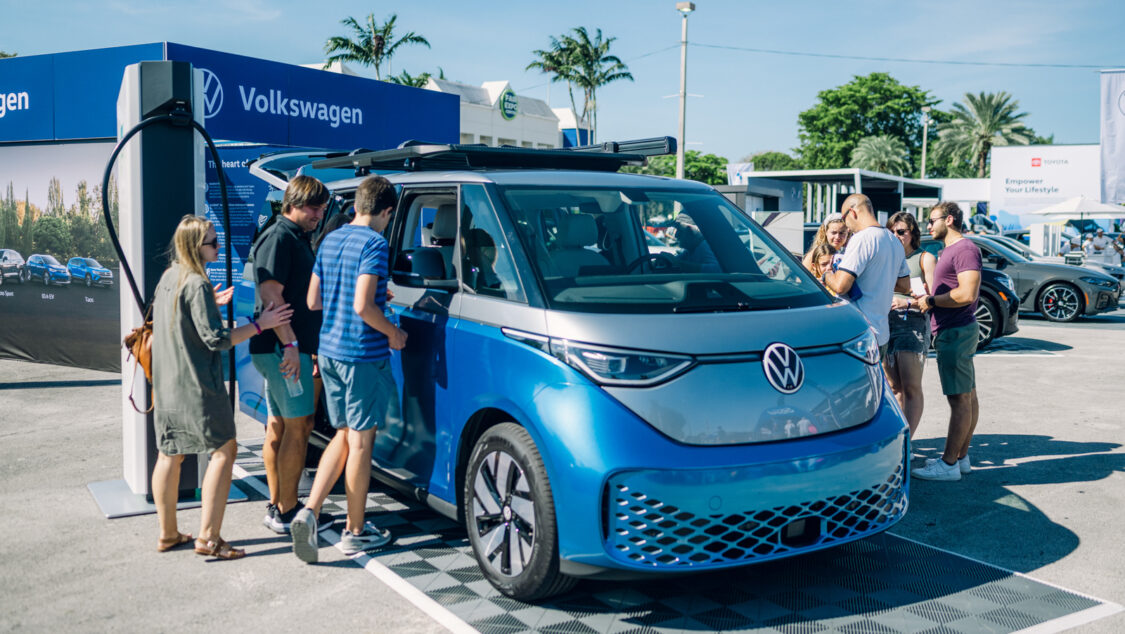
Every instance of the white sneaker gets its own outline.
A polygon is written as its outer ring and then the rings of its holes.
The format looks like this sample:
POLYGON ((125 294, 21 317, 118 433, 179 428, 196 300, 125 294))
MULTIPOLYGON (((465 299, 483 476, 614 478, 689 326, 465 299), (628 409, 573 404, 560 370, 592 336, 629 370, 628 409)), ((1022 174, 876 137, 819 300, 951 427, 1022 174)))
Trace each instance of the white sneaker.
POLYGON ((345 555, 350 555, 382 546, 390 542, 392 535, 387 529, 377 527, 369 521, 366 521, 361 533, 355 534, 345 528, 341 535, 340 543, 345 555))
MULTIPOLYGON (((965 457, 958 460, 958 466, 961 474, 964 475, 968 474, 972 472, 969 456, 967 454, 965 457)), ((925 461, 925 465, 929 465, 941 459, 939 458, 927 458, 925 461)))
POLYGON ((307 563, 316 563, 318 559, 318 541, 317 518, 308 507, 303 507, 292 520, 290 528, 294 552, 298 558, 307 563))
POLYGON ((961 473, 957 464, 949 465, 939 459, 932 463, 929 463, 924 467, 911 471, 914 477, 925 480, 946 481, 959 481, 961 478, 961 473))

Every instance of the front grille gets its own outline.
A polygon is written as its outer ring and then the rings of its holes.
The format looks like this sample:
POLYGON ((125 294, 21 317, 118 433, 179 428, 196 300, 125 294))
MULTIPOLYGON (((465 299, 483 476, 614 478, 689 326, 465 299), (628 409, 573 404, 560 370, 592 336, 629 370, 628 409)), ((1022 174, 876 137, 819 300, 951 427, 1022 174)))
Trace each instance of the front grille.
POLYGON ((607 543, 610 555, 626 563, 664 568, 701 568, 774 559, 860 538, 884 530, 901 518, 906 509, 905 464, 901 463, 883 484, 839 495, 774 508, 748 509, 737 513, 701 515, 686 511, 628 485, 628 473, 611 479, 607 501, 608 532, 607 543), (785 539, 785 527, 797 520, 806 520, 802 525, 819 527, 819 534, 807 539, 785 539))

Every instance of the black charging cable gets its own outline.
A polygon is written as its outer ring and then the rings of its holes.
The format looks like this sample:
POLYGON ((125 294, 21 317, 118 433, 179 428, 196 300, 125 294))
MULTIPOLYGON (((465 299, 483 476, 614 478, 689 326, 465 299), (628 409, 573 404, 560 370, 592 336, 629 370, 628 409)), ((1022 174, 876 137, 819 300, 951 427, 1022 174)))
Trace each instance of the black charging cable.
MULTIPOLYGON (((144 129, 155 124, 165 122, 178 127, 190 126, 198 132, 206 142, 216 167, 221 198, 223 221, 225 230, 224 243, 226 258, 226 284, 228 289, 233 286, 230 215, 226 181, 221 160, 214 142, 202 125, 195 121, 190 112, 181 106, 166 114, 152 116, 142 120, 128 131, 117 144, 109 159, 102 180, 102 202, 103 214, 110 237, 143 319, 147 313, 149 306, 138 286, 132 271, 128 264, 112 220, 109 204, 109 185, 113 167, 120 153, 131 138, 144 129)), ((236 370, 233 346, 229 353, 229 373, 231 385, 229 392, 232 410, 236 404, 233 386, 236 382, 236 370)), ((228 325, 233 328, 235 324, 233 300, 226 305, 228 325)))

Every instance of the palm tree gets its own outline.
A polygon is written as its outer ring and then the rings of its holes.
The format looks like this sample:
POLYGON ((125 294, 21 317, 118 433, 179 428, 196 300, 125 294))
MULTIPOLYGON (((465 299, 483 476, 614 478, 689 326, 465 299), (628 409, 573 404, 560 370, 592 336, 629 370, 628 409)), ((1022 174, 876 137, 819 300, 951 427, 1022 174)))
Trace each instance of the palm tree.
POLYGON ((6 51, 0 50, 0 59, 14 57, 18 55, 17 53, 7 53, 6 51))
POLYGON ((899 138, 890 135, 867 136, 859 141, 851 156, 851 167, 901 176, 910 170, 910 164, 907 158, 908 149, 905 143, 899 138))
MULTIPOLYGON (((387 82, 419 88, 425 87, 430 79, 433 75, 428 72, 423 72, 418 75, 411 75, 405 70, 396 75, 388 76, 387 82)), ((439 67, 439 73, 437 79, 445 79, 443 68, 439 67)))
POLYGON ((572 35, 564 35, 560 38, 551 37, 552 47, 549 51, 533 51, 540 58, 527 65, 527 69, 535 68, 554 75, 551 81, 567 81, 573 108, 577 116, 572 86, 576 86, 582 90, 584 104, 580 119, 590 118, 590 142, 595 142, 597 134, 597 89, 612 82, 623 79, 634 80, 627 67, 617 56, 609 54, 610 47, 615 37, 603 38, 602 30, 598 28, 593 39, 585 27, 577 27, 571 30, 572 35))
POLYGON ((396 39, 394 35, 394 27, 398 15, 392 14, 385 23, 378 24, 374 21, 373 14, 368 14, 365 25, 361 25, 351 16, 340 22, 353 31, 355 39, 344 36, 334 36, 328 39, 325 45, 325 51, 329 56, 324 66, 326 69, 335 61, 351 61, 367 66, 374 66, 376 78, 381 80, 381 67, 391 59, 399 46, 406 44, 420 44, 430 48, 429 42, 423 37, 413 32, 407 33, 396 39))
POLYGON ((1005 92, 995 93, 965 94, 966 105, 955 103, 951 111, 953 119, 940 130, 934 152, 942 157, 954 160, 970 159, 975 164, 978 178, 986 178, 988 171, 988 160, 992 146, 1017 145, 1028 145, 1034 138, 1034 133, 1021 121, 1028 113, 1018 111, 1018 102, 1005 92))

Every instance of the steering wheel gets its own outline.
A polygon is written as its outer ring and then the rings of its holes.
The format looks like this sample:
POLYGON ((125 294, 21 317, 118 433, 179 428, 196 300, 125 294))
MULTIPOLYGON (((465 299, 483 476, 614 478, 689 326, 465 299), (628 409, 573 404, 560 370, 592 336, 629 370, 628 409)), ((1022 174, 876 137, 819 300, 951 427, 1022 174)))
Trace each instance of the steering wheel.
POLYGON ((653 272, 670 271, 678 267, 678 263, 675 258, 664 252, 656 252, 643 255, 632 262, 625 268, 625 273, 631 273, 636 269, 641 267, 644 263, 649 262, 653 272))

